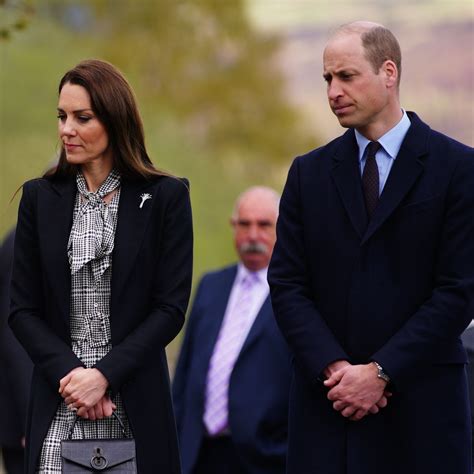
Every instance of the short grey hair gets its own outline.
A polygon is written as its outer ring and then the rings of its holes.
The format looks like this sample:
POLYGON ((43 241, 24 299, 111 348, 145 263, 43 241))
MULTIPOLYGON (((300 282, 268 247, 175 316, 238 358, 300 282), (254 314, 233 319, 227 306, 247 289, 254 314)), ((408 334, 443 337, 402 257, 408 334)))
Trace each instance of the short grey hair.
POLYGON ((237 218, 239 208, 242 200, 250 194, 257 193, 261 193, 266 194, 274 199, 275 207, 277 215, 278 214, 281 195, 277 191, 272 188, 266 186, 257 186, 253 186, 243 191, 237 198, 234 205, 232 215, 232 220, 237 218))

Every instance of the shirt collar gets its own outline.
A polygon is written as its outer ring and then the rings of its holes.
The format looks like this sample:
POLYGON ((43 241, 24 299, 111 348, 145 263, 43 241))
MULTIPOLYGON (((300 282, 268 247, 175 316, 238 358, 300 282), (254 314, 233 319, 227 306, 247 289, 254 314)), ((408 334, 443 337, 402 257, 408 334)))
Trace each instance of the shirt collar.
POLYGON ((252 272, 245 267, 241 262, 239 262, 237 270, 236 281, 240 284, 245 277, 251 274, 255 276, 258 283, 267 282, 267 277, 268 267, 266 267, 262 269, 255 272, 252 272))
MULTIPOLYGON (((405 110, 402 109, 403 114, 401 120, 391 129, 378 139, 378 141, 390 158, 395 159, 399 151, 406 134, 411 124, 410 120, 405 110)), ((370 141, 355 129, 355 135, 357 143, 359 147, 359 161, 362 161, 365 150, 370 141)))

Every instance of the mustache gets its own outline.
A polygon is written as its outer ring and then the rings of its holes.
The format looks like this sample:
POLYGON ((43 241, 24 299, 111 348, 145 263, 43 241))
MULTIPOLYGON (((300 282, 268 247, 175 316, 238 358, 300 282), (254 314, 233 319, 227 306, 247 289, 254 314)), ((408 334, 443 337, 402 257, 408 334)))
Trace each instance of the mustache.
POLYGON ((240 252, 245 254, 248 253, 253 253, 264 254, 268 252, 268 246, 262 243, 258 242, 251 242, 247 243, 243 243, 239 248, 240 252))

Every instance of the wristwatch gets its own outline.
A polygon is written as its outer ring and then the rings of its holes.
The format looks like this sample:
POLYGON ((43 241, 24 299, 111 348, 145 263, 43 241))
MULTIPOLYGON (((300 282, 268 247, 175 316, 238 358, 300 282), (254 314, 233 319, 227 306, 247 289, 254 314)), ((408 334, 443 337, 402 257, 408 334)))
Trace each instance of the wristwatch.
POLYGON ((382 367, 378 362, 374 361, 373 361, 378 371, 377 376, 379 378, 385 381, 387 384, 390 383, 390 378, 384 371, 382 367))

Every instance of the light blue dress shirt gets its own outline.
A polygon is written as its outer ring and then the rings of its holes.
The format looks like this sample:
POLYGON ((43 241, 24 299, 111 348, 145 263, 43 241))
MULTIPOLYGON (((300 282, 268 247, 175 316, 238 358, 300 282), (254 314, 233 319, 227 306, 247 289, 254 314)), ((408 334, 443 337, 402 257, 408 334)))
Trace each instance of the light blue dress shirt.
MULTIPOLYGON (((379 197, 384 187, 391 169, 399 151, 406 134, 411 124, 406 112, 402 108, 403 115, 400 121, 391 129, 378 139, 381 147, 376 154, 376 160, 379 173, 379 197)), ((361 174, 362 175, 365 165, 367 153, 366 149, 370 141, 355 129, 355 135, 359 149, 359 158, 361 174)))

